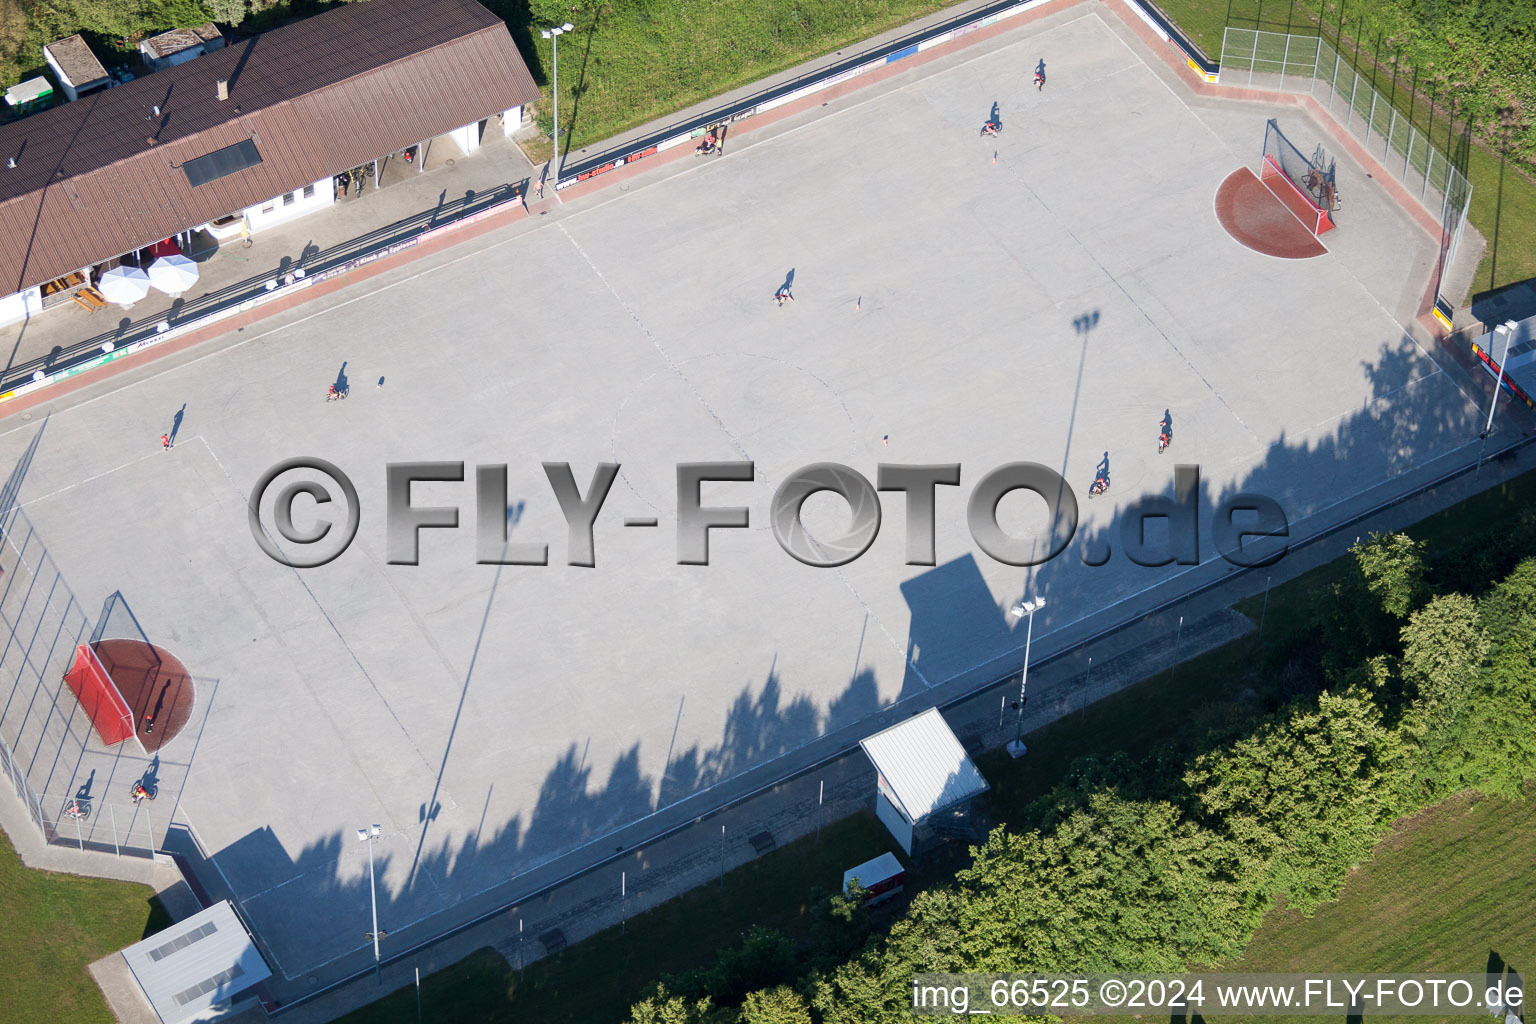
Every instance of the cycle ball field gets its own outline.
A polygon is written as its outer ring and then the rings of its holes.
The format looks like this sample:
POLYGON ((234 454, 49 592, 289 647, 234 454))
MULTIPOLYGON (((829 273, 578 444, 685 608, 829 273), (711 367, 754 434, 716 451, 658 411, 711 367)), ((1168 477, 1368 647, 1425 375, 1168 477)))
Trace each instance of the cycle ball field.
MULTIPOLYGON (((1017 670, 1025 638, 1006 610, 1026 594, 1049 599, 1033 630, 1033 660, 1226 571, 1208 544, 1197 567, 1140 568, 1119 555, 1118 516, 1136 496, 1170 493, 1175 464, 1199 465, 1202 514, 1239 490, 1267 495, 1283 508, 1296 538, 1468 458, 1482 418, 1461 371, 1442 365, 1410 329, 1433 272, 1438 243, 1345 149, 1336 150, 1343 210, 1314 258, 1281 260, 1239 244, 1217 219, 1214 196, 1233 171, 1257 168, 1269 119, 1308 152, 1335 130, 1292 106, 1195 96, 1109 8, 1082 2, 749 131, 733 131, 724 157, 643 163, 619 183, 546 198, 543 215, 416 260, 218 339, 51 400, 43 417, 5 419, 0 454, 14 466, 37 437, 19 497, 39 541, 86 609, 121 590, 150 639, 177 655, 211 698, 205 725, 166 743, 160 756, 192 765, 154 801, 156 820, 174 804, 211 858, 206 883, 236 900, 288 992, 369 966, 367 852, 354 829, 378 821, 379 918, 401 950, 692 819, 884 726, 1017 670), (904 505, 886 494, 880 537, 861 558, 835 569, 809 568, 783 552, 768 527, 771 494, 794 470, 819 461, 846 464, 873 481, 879 464, 961 464, 961 486, 937 488, 936 566, 907 566, 904 505), (288 569, 260 551, 247 525, 247 497, 267 468, 298 455, 322 458, 347 473, 359 492, 360 530, 345 553, 318 569, 288 569), (978 549, 966 526, 966 496, 985 472, 1021 460, 1059 471, 1081 498, 1079 532, 1062 556, 1032 569, 1000 564, 978 549), (752 460, 754 480, 705 484, 704 505, 748 508, 750 527, 712 532, 707 566, 677 565, 676 463, 752 460), (388 565, 386 466, 409 461, 464 462, 465 480, 416 484, 412 504, 459 508, 459 528, 421 531, 419 565, 388 565), (475 466, 506 464, 511 542, 549 545, 548 566, 477 565, 475 466), (567 463, 583 492, 599 462, 622 466, 595 529, 594 567, 577 567, 543 463, 567 463), (186 404, 174 450, 159 451, 160 423, 186 404), (340 365, 358 383, 344 402, 323 400, 340 365), (1086 492, 1107 454, 1112 488, 1089 503, 1086 492), (1172 416, 1172 449, 1156 451, 1164 410, 1172 416), (994 104, 1006 131, 977 137, 994 104), (1037 91, 1031 74, 1043 55, 1051 78, 1037 91), (772 301, 791 276, 794 302, 772 301)), ((840 537, 851 513, 835 496, 817 494, 803 508, 812 535, 840 537)), ((1041 503, 1013 493, 997 509, 1006 532, 1043 538, 1041 503)), ((652 884, 638 860, 627 875, 631 893, 652 884)), ((296 521, 308 529, 324 510, 299 502, 296 521)), ((736 836, 732 863, 752 854, 736 836)))

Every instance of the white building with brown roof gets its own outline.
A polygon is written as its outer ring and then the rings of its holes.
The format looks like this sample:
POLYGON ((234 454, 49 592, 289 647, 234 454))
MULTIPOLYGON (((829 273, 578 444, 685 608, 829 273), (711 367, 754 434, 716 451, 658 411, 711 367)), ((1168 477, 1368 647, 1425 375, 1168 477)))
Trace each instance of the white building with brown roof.
POLYGON ((90 49, 79 33, 43 46, 45 60, 54 72, 68 100, 73 101, 98 90, 111 87, 114 83, 103 66, 90 49))
POLYGON ((0 126, 0 326, 26 318, 68 293, 92 267, 216 220, 239 220, 252 232, 332 203, 334 176, 446 134, 467 154, 478 148, 484 126, 500 116, 507 132, 520 123, 522 106, 540 95, 503 21, 474 0, 370 0, 344 5, 100 94, 0 126))
POLYGON ((145 39, 139 43, 138 48, 146 64, 156 71, 177 65, 224 47, 225 42, 221 33, 211 22, 196 27, 170 30, 145 39))

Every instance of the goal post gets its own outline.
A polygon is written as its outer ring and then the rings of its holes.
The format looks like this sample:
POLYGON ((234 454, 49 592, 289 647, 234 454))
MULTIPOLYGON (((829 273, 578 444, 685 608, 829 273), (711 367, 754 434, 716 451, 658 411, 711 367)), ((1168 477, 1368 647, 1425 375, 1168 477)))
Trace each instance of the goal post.
POLYGON ((1335 182, 1335 165, 1326 159, 1320 146, 1314 159, 1306 158, 1283 134, 1274 118, 1267 122, 1259 178, 1279 200, 1315 235, 1320 235, 1336 227, 1333 216, 1341 204, 1335 182))
POLYGON ((125 700, 105 667, 89 644, 78 645, 72 667, 64 676, 65 681, 87 714, 103 742, 111 747, 135 735, 132 716, 125 700))

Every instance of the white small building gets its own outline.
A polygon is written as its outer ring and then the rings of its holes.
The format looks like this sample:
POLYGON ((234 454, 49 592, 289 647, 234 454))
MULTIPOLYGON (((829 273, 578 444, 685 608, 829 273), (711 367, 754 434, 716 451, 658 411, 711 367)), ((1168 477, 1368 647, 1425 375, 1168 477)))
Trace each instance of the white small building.
POLYGON ((115 83, 79 33, 44 45, 45 61, 54 72, 67 99, 72 102, 99 90, 112 87, 115 83))
POLYGON ((175 29, 149 37, 140 42, 138 49, 145 63, 155 71, 175 66, 224 47, 225 42, 221 33, 211 22, 194 28, 175 29))
POLYGON ((936 707, 860 741, 877 772, 876 814, 908 855, 915 855, 954 837, 976 838, 969 823, 970 801, 990 788, 936 707))
POLYGON ((5 90, 5 100, 8 105, 19 110, 53 96, 53 89, 47 79, 40 76, 19 83, 5 90))
MULTIPOLYGON (((539 92, 503 20, 474 0, 433 0, 427 18, 420 0, 374 0, 343 5, 226 47, 212 25, 146 39, 146 59, 164 62, 165 69, 91 96, 88 103, 64 103, 0 127, 0 326, 78 301, 92 267, 203 227, 218 240, 252 234, 335 203, 337 178, 367 165, 377 188, 379 163, 409 148, 422 155, 432 140, 449 135, 464 154, 478 150, 486 125, 500 114, 514 127, 539 92)), ((17 104, 36 103, 43 93, 12 90, 17 104)), ((59 52, 53 58, 76 81, 59 52)))
POLYGON ((148 1003, 163 1024, 182 1024, 219 1019, 252 1007, 258 999, 252 988, 271 976, 271 970, 229 901, 223 901, 123 950, 121 954, 148 1003))

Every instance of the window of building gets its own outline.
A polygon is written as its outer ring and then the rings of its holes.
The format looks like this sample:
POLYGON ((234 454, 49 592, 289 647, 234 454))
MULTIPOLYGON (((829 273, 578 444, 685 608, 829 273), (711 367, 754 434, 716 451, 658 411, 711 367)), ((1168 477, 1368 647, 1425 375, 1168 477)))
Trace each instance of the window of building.
POLYGON ((262 207, 262 213, 268 214, 273 212, 276 204, 272 203, 262 207))
POLYGON ((297 193, 287 193, 282 196, 282 202, 284 206, 292 205, 296 201, 297 193))
POLYGON ((302 189, 302 194, 305 199, 312 198, 315 194, 315 187, 312 183, 311 185, 307 185, 302 189))

